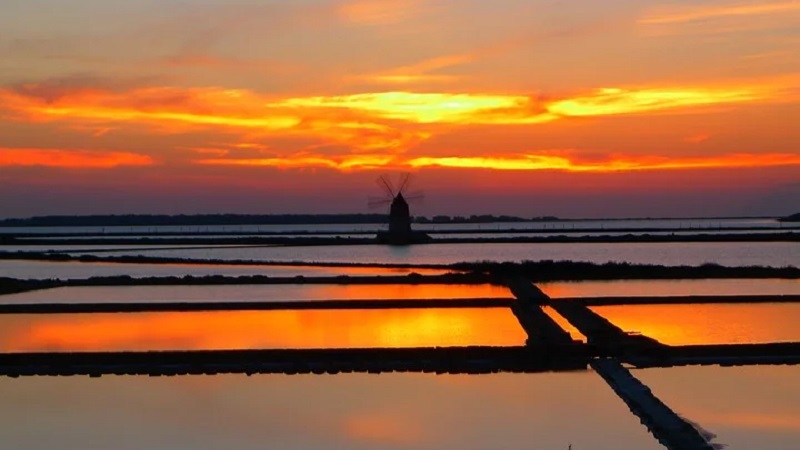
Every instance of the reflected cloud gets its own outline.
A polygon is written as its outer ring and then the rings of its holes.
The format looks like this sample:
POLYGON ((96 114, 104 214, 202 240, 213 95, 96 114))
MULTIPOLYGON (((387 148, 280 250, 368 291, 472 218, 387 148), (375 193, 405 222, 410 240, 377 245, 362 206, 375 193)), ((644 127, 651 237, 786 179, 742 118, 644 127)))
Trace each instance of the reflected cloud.
POLYGON ((792 414, 781 414, 779 413, 771 414, 751 412, 740 412, 724 413, 708 411, 701 412, 705 420, 713 423, 745 429, 781 431, 800 431, 800 415, 792 414))
POLYGON ((503 309, 462 308, 457 309, 361 310, 230 311, 222 312, 43 315, 37 316, 1 316, 0 346, 4 352, 37 351, 189 350, 212 349, 398 347, 489 345, 523 345, 526 335, 510 311, 503 309))
POLYGON ((700 304, 691 305, 648 305, 602 306, 590 308, 622 329, 629 332, 638 332, 669 345, 718 344, 793 342, 800 340, 800 333, 790 318, 795 316, 800 309, 800 305, 783 304, 718 305, 700 304))
POLYGON ((428 431, 421 423, 410 418, 397 414, 389 415, 373 412, 365 415, 354 415, 345 419, 343 426, 343 432, 345 437, 353 441, 375 444, 412 446, 421 444, 429 439, 427 435, 428 431))

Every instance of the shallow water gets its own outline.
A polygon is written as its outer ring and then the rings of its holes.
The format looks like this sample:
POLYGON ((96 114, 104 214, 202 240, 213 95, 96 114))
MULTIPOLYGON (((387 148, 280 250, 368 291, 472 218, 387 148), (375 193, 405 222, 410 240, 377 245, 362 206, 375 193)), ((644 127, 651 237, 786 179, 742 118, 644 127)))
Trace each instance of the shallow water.
POLYGON ((670 345, 717 344, 787 342, 800 342, 800 327, 796 326, 800 318, 800 304, 787 304, 769 303, 767 304, 702 304, 680 305, 631 305, 591 307, 591 309, 626 331, 638 332, 670 345))
POLYGON ((458 262, 477 261, 569 260, 602 263, 613 261, 647 264, 676 265, 699 265, 707 263, 715 263, 728 266, 745 266, 758 265, 779 267, 800 265, 800 242, 694 243, 630 243, 504 244, 491 243, 479 244, 431 244, 401 247, 373 245, 321 246, 297 247, 219 247, 192 249, 152 250, 143 251, 134 249, 103 254, 114 255, 139 255, 184 258, 238 260, 385 263, 424 264, 450 264, 458 262))
POLYGON ((696 366, 637 370, 632 374, 650 386, 652 392, 679 414, 717 435, 715 442, 728 445, 730 449, 786 450, 797 448, 800 441, 800 377, 800 366, 745 366, 740 367, 696 366))
POLYGON ((10 448, 57 448, 67 450, 130 450, 171 448, 180 450, 319 449, 566 449, 570 443, 574 450, 664 450, 597 375, 588 371, 575 373, 462 375, 398 374, 349 374, 330 376, 236 375, 165 377, 130 377, 108 376, 97 379, 78 377, 0 379, 0 419, 4 424, 3 442, 10 448))
POLYGON ((604 281, 556 282, 536 283, 539 288, 552 298, 583 297, 608 297, 655 296, 732 295, 800 295, 800 280, 774 279, 703 279, 699 280, 626 280, 604 281))
POLYGON ((508 298, 513 297, 507 287, 485 284, 473 285, 425 284, 418 285, 408 284, 341 285, 333 284, 277 284, 275 285, 225 285, 193 286, 109 286, 67 287, 32 291, 0 296, 0 302, 5 304, 34 303, 105 303, 128 302, 184 302, 267 301, 293 301, 347 299, 408 299, 449 298, 508 298))
POLYGON ((524 345, 527 336, 508 308, 458 308, 433 309, 242 311, 167 313, 67 314, 25 314, 0 316, 0 352, 174 350, 258 349, 292 348, 365 348, 390 347, 469 346, 473 345, 506 346, 524 345))

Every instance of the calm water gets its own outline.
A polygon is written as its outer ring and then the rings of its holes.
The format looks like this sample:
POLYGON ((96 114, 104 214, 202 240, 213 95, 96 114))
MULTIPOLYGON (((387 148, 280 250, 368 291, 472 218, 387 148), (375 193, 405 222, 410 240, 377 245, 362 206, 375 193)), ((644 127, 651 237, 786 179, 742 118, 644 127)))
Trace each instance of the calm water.
POLYGON ((511 292, 507 288, 488 284, 476 285, 448 285, 442 284, 420 285, 399 284, 393 285, 355 285, 315 284, 301 285, 223 285, 201 286, 111 286, 69 287, 40 290, 0 296, 0 302, 8 304, 23 303, 107 303, 143 301, 147 302, 238 301, 288 301, 347 299, 416 299, 439 298, 512 298, 511 292))
POLYGON ((434 244, 399 247, 368 245, 291 247, 222 247, 142 251, 133 249, 103 254, 116 255, 142 255, 187 258, 237 260, 339 262, 429 264, 447 264, 468 261, 570 260, 603 263, 611 261, 650 264, 675 265, 698 265, 706 263, 715 263, 728 266, 743 266, 758 265, 779 267, 800 265, 800 242, 745 242, 741 243, 581 243, 559 244, 434 244))
POLYGON ((425 275, 435 275, 449 272, 445 270, 425 269, 394 269, 374 267, 355 268, 337 267, 317 267, 277 266, 268 265, 254 266, 175 264, 147 264, 59 262, 22 260, 0 260, 0 276, 24 279, 82 279, 100 276, 112 276, 127 275, 135 278, 175 276, 182 277, 188 275, 196 276, 215 275, 234 276, 263 275, 273 277, 293 277, 297 276, 320 277, 345 275, 354 276, 393 275, 406 275, 413 272, 425 275))
POLYGON ((626 331, 636 331, 670 345, 793 342, 800 342, 800 327, 796 326, 800 318, 800 304, 699 304, 695 305, 645 305, 599 306, 590 308, 616 325, 626 331))
POLYGON ((445 309, 361 310, 238 311, 170 313, 1 315, 0 320, 0 352, 174 350, 296 348, 364 348, 387 347, 467 346, 474 345, 505 346, 524 345, 527 336, 508 308, 450 308, 445 309))
POLYGON ((719 295, 800 295, 800 280, 774 279, 725 279, 721 280, 707 279, 699 280, 632 280, 559 282, 537 283, 538 287, 552 298, 585 297, 601 297, 662 296, 719 295))
POLYGON ((133 450, 166 448, 180 450, 263 449, 268 448, 313 450, 318 449, 549 449, 566 450, 570 443, 574 450, 664 450, 597 375, 589 372, 538 374, 449 375, 407 374, 345 374, 332 376, 232 375, 185 377, 58 377, 0 378, 0 419, 4 423, 3 442, 9 448, 84 450, 133 450))
POLYGON ((800 366, 761 366, 727 367, 704 366, 638 370, 632 373, 651 387, 653 393, 679 413, 717 435, 715 442, 729 445, 730 449, 786 450, 799 448, 800 435, 800 366))

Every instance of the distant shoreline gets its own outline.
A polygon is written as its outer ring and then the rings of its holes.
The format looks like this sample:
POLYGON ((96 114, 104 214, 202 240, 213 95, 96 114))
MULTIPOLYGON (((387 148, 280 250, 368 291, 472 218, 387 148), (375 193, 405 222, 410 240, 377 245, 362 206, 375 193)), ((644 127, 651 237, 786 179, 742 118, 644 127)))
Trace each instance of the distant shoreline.
MULTIPOLYGON (((352 225, 385 224, 387 219, 385 214, 214 214, 167 215, 131 214, 129 215, 56 215, 25 218, 9 218, 0 220, 0 228, 21 227, 125 227, 148 226, 257 226, 280 225, 352 225)), ((502 215, 482 215, 456 216, 438 215, 430 217, 421 216, 415 217, 414 222, 418 224, 470 224, 493 223, 528 223, 551 222, 561 223, 599 221, 684 221, 701 220, 705 221, 747 219, 763 219, 779 221, 800 221, 800 214, 782 218, 767 216, 686 217, 638 217, 616 218, 561 218, 553 216, 525 217, 502 215)))

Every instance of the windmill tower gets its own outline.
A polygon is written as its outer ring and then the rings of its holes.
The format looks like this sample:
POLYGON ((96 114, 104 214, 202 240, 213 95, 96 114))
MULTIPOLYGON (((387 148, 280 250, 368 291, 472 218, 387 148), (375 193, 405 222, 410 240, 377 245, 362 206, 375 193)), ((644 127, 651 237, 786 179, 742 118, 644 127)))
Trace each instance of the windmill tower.
POLYGON ((371 198, 368 204, 372 207, 377 207, 389 204, 389 226, 388 231, 378 233, 377 238, 378 242, 393 245, 405 245, 427 241, 431 238, 425 233, 413 231, 411 227, 412 218, 410 212, 409 202, 422 197, 422 193, 408 193, 411 178, 409 174, 405 174, 401 177, 399 186, 395 188, 388 176, 380 176, 377 181, 386 196, 377 198, 371 198))

